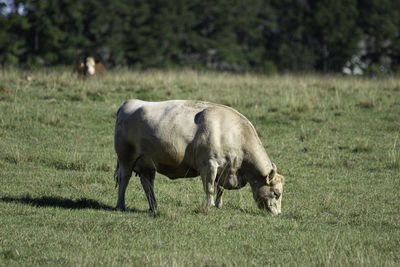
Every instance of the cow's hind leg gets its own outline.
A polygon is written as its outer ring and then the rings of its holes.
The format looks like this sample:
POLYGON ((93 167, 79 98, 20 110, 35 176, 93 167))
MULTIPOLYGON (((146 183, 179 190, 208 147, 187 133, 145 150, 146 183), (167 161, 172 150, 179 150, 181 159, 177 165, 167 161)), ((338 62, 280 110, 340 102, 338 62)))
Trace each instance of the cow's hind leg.
POLYGON ((151 170, 147 171, 144 171, 144 172, 140 174, 140 180, 148 201, 150 211, 155 211, 157 208, 157 203, 154 192, 154 190, 155 170, 151 170))
POLYGON ((116 208, 118 210, 125 210, 125 195, 126 189, 130 179, 134 165, 135 160, 137 156, 135 152, 135 148, 128 143, 124 139, 120 134, 118 127, 116 127, 116 131, 114 139, 114 143, 115 149, 118 159, 117 169, 116 172, 116 176, 118 187, 118 198, 116 208))
POLYGON ((132 168, 131 164, 128 164, 123 162, 119 162, 119 167, 117 170, 118 193, 118 198, 116 208, 118 210, 124 211, 125 209, 125 194, 128 183, 132 174, 132 168))
POLYGON ((150 211, 155 211, 157 208, 157 203, 154 192, 154 182, 156 171, 155 165, 152 159, 149 157, 145 155, 141 155, 136 162, 135 166, 135 170, 137 170, 140 176, 140 180, 148 201, 150 211))

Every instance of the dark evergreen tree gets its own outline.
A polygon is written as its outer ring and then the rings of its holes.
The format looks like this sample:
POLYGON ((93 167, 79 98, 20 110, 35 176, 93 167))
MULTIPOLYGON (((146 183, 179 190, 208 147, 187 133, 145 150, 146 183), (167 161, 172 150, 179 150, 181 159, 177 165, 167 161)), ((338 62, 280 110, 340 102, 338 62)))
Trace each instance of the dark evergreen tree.
POLYGON ((385 71, 389 69, 394 65, 399 64, 398 60, 400 47, 400 2, 396 0, 358 0, 358 9, 360 13, 359 24, 363 31, 364 35, 362 46, 363 52, 362 60, 368 63, 372 71, 385 71))
POLYGON ((18 13, 19 5, 18 3, 12 3, 8 8, 8 12, 6 15, 6 6, 4 3, 0 3, 0 64, 4 66, 10 64, 17 64, 24 61, 24 54, 26 51, 26 46, 25 39, 21 38, 26 32, 29 27, 28 23, 25 17, 18 13))
POLYGON ((312 42, 312 35, 307 27, 308 15, 311 13, 309 4, 306 0, 302 1, 282 0, 271 0, 272 4, 276 11, 277 23, 278 24, 277 29, 268 35, 270 42, 269 47, 272 52, 273 61, 277 63, 278 67, 281 71, 285 70, 294 71, 310 71, 315 69, 317 57, 311 44, 312 42))
POLYGON ((358 15, 356 0, 338 0, 334 1, 326 0, 321 0, 317 1, 309 1, 310 6, 307 23, 307 28, 311 36, 309 45, 313 49, 317 59, 315 64, 316 69, 324 72, 333 71, 340 71, 344 65, 351 57, 357 53, 359 40, 361 39, 361 30, 357 24, 358 15))

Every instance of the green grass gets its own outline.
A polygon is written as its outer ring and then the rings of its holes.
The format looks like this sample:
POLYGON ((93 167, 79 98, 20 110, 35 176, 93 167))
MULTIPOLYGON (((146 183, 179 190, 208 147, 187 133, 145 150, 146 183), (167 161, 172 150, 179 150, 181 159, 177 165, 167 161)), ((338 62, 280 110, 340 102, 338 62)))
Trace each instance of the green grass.
POLYGON ((1 70, 0 78, 0 266, 77 265, 223 266, 276 265, 327 265, 336 266, 361 265, 398 266, 400 259, 400 139, 400 78, 389 77, 375 81, 356 77, 301 75, 261 76, 175 71, 132 72, 127 70, 110 72, 107 78, 79 80, 69 72, 45 70, 35 73, 35 80, 27 81, 20 70, 1 70), (223 209, 209 209, 204 206, 205 195, 199 178, 172 181, 157 174, 155 190, 160 210, 155 214, 149 213, 146 199, 137 177, 132 177, 126 195, 127 213, 113 211, 117 197, 113 175, 116 159, 113 147, 113 135, 116 110, 128 97, 146 100, 187 99, 206 100, 232 106, 252 121, 270 157, 286 179, 282 205, 282 216, 272 217, 257 209, 248 186, 240 190, 225 192, 223 209))

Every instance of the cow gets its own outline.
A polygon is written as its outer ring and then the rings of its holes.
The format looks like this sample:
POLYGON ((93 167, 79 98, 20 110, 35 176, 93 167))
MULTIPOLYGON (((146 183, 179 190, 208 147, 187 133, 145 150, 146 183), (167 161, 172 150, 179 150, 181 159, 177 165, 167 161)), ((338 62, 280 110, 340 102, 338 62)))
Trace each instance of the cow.
POLYGON ((117 210, 125 210, 125 192, 132 173, 135 172, 139 177, 148 201, 149 209, 154 212, 157 208, 157 203, 154 191, 154 181, 156 172, 161 173, 171 179, 201 176, 208 206, 222 207, 222 196, 225 189, 239 189, 250 183, 254 199, 260 209, 265 209, 272 215, 280 215, 284 180, 283 176, 279 175, 275 164, 271 162, 251 122, 243 115, 234 109, 223 105, 200 101, 184 100, 174 100, 159 102, 150 102, 133 99, 129 99, 118 109, 115 128, 114 145, 117 156, 117 165, 115 173, 116 184, 118 191, 117 210), (216 199, 214 203, 214 191, 216 187, 216 199))
POLYGON ((83 77, 94 75, 101 77, 101 76, 105 76, 107 73, 107 71, 104 65, 101 61, 97 61, 92 57, 87 57, 85 58, 80 60, 79 64, 74 68, 74 72, 76 72, 79 76, 83 77))

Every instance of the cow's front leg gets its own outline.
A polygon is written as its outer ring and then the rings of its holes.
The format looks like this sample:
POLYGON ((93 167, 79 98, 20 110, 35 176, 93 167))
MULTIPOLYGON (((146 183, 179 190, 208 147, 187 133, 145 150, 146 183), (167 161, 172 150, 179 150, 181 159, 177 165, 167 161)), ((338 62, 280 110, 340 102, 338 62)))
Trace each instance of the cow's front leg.
POLYGON ((201 172, 201 176, 205 193, 206 193, 207 205, 210 206, 215 206, 214 199, 213 194, 214 196, 214 191, 215 181, 217 173, 217 167, 215 167, 210 164, 212 166, 209 166, 205 168, 201 172))
POLYGON ((218 186, 217 188, 216 203, 215 203, 217 208, 221 208, 223 203, 222 196, 224 192, 224 188, 222 186, 218 186))

